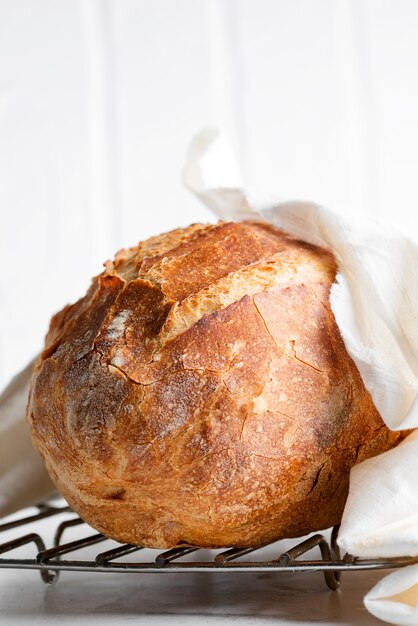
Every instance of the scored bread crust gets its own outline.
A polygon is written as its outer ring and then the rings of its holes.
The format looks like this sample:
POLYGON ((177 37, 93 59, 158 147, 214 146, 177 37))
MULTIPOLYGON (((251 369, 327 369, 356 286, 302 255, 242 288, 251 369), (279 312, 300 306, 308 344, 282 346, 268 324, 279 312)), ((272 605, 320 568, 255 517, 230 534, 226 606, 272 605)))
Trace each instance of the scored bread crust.
POLYGON ((43 456, 52 479, 76 512, 96 529, 118 541, 158 548, 189 544, 211 547, 260 545, 279 538, 298 536, 339 523, 347 495, 350 468, 356 463, 387 450, 398 442, 402 434, 389 431, 382 421, 344 345, 329 304, 329 292, 337 271, 332 253, 296 239, 263 222, 219 223, 215 225, 195 225, 151 238, 130 249, 120 251, 100 276, 94 278, 86 296, 54 316, 32 379, 27 415, 34 442, 43 456))

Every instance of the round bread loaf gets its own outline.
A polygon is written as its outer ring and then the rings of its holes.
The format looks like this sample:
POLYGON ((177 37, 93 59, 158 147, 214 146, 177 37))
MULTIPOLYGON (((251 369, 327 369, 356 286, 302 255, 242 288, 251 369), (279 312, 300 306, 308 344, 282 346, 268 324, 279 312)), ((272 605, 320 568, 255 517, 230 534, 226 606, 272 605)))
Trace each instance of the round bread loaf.
POLYGON ((402 434, 389 431, 382 421, 344 345, 329 304, 329 292, 337 271, 334 257, 327 251, 298 240, 264 223, 219 223, 215 225, 195 225, 152 238, 118 254, 93 281, 85 297, 53 317, 44 350, 35 367, 28 407, 28 419, 35 442, 56 485, 77 513, 97 529, 115 540, 159 548, 188 544, 212 547, 259 545, 279 538, 297 536, 339 523, 347 495, 350 467, 395 445, 402 434))

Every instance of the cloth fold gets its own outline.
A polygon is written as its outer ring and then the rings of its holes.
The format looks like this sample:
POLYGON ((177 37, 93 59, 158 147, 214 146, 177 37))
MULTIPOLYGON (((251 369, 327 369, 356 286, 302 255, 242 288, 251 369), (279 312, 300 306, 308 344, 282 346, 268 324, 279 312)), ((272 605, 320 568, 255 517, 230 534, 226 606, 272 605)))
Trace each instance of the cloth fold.
POLYGON ((352 469, 350 477, 350 491, 339 533, 339 545, 349 553, 367 558, 384 557, 418 556, 418 490, 417 486, 418 468, 418 430, 416 430, 395 448, 378 456, 365 461, 352 469))
POLYGON ((365 597, 364 602, 367 609, 375 616, 383 621, 401 626, 416 626, 418 623, 418 564, 392 573, 379 582, 375 586, 365 597))
POLYGON ((34 363, 32 362, 13 379, 0 396, 0 517, 6 516, 21 508, 36 504, 51 495, 55 489, 42 460, 32 443, 25 417, 29 388, 29 383, 34 363))

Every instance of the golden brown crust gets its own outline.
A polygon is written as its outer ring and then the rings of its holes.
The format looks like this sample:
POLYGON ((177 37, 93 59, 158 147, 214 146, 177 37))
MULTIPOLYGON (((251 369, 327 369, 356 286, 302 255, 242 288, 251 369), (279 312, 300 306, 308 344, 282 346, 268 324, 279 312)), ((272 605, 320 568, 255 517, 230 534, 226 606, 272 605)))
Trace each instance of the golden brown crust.
POLYGON ((386 429, 345 349, 329 305, 329 291, 337 270, 331 253, 290 237, 266 223, 220 223, 216 225, 196 225, 149 239, 128 250, 122 250, 93 283, 85 297, 53 317, 44 352, 34 371, 27 416, 35 443, 43 455, 52 478, 74 509, 93 526, 116 540, 161 548, 187 543, 205 546, 256 545, 287 536, 296 536, 338 523, 345 503, 350 466, 394 446, 402 435, 386 429))

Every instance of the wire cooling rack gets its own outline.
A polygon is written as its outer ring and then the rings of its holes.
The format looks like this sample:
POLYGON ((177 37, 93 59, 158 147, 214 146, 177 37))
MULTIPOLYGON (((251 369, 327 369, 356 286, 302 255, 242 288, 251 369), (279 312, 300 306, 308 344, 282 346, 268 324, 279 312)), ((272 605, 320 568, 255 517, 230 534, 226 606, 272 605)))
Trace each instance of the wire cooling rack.
POLYGON ((195 546, 184 546, 158 553, 154 558, 142 561, 136 559, 137 553, 145 548, 130 544, 117 544, 111 549, 99 552, 92 558, 69 559, 67 556, 110 539, 96 532, 77 516, 58 521, 64 514, 73 513, 69 506, 44 503, 37 505, 35 513, 3 522, 0 526, 0 534, 6 531, 18 531, 16 536, 0 544, 0 568, 28 569, 39 570, 43 581, 48 584, 55 583, 61 570, 85 572, 142 573, 229 572, 295 572, 322 571, 329 589, 338 589, 342 571, 352 571, 397 568, 418 562, 418 558, 361 559, 348 554, 342 558, 337 543, 338 527, 333 528, 329 542, 322 534, 316 534, 301 542, 270 560, 263 560, 260 554, 261 549, 266 546, 251 548, 235 548, 219 551, 211 559, 193 560, 183 560, 188 554, 199 553, 206 555, 208 551, 195 546), (33 524, 53 516, 57 516, 57 522, 51 548, 47 548, 44 540, 39 533, 33 531, 33 524), (33 543, 37 552, 32 559, 10 557, 9 553, 16 549, 33 543), (62 543, 64 533, 68 535, 68 529, 85 524, 87 531, 81 538, 62 543), (315 548, 319 548, 322 558, 307 560, 299 558, 315 548), (122 562, 117 560, 128 555, 136 555, 122 562), (241 560, 249 554, 253 555, 251 560, 241 560))

